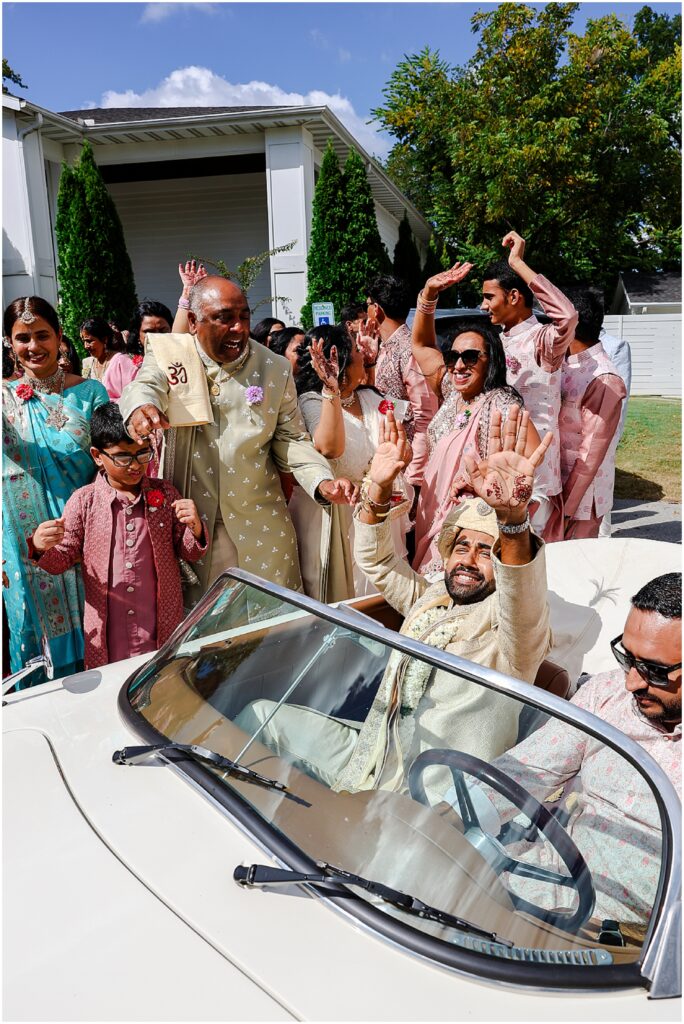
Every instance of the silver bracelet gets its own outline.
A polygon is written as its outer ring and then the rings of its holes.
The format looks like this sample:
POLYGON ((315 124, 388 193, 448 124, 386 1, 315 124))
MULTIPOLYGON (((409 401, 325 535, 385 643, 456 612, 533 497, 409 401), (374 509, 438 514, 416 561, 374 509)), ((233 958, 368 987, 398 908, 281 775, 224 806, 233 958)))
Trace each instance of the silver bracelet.
POLYGON ((321 391, 321 397, 326 400, 331 401, 335 401, 333 400, 340 397, 340 392, 338 391, 334 392, 329 390, 324 386, 321 391))
POLYGON ((530 528, 530 522, 529 511, 521 524, 507 524, 500 522, 497 518, 497 524, 500 532, 509 535, 515 535, 523 533, 530 528))

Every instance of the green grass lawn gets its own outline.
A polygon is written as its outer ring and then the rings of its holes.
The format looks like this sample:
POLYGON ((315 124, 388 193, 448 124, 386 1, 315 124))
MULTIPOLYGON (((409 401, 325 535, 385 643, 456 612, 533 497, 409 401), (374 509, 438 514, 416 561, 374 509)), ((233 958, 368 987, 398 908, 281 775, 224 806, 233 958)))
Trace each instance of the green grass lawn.
POLYGON ((681 400, 633 396, 629 401, 625 430, 617 451, 615 498, 635 498, 652 501, 661 500, 681 503, 682 444, 681 425, 681 400))

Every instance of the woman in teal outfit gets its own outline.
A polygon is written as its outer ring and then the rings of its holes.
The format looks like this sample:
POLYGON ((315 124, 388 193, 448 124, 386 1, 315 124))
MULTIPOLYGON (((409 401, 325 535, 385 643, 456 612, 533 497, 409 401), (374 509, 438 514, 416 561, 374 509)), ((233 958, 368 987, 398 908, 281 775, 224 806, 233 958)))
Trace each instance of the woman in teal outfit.
MULTIPOLYGON (((3 566, 8 584, 2 591, 9 626, 11 671, 15 671, 40 653, 40 637, 47 635, 57 677, 81 670, 83 657, 83 590, 78 566, 55 578, 37 569, 29 559, 28 540, 42 521, 59 518, 70 494, 93 479, 96 468, 90 456, 90 418, 94 409, 110 400, 101 383, 64 372, 59 365, 61 330, 56 312, 50 304, 35 295, 14 300, 4 312, 4 336, 10 339, 21 378, 3 383, 2 427, 3 431, 3 566)), ((28 686, 44 681, 44 674, 36 672, 18 684, 28 686)))

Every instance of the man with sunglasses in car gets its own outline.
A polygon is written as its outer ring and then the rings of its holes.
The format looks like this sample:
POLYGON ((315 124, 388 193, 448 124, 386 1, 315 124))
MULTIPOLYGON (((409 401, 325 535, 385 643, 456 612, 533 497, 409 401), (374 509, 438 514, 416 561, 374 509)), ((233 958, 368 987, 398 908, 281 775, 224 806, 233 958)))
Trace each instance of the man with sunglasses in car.
MULTIPOLYGON (((627 772, 625 762, 606 745, 556 718, 552 720, 492 763, 539 801, 556 801, 561 788, 564 807, 569 818, 565 828, 589 866, 596 894, 595 917, 644 926, 654 903, 660 869, 661 832, 659 811, 651 791, 636 770, 627 772)), ((681 796, 681 690, 682 684, 681 573, 669 573, 649 581, 633 598, 623 633, 610 643, 619 668, 590 677, 573 697, 571 702, 607 722, 641 745, 663 770, 681 796)), ((493 789, 477 784, 468 786, 482 828, 491 835, 499 836, 503 825, 519 812, 493 789)), ((573 889, 510 875, 509 888, 526 899, 552 909, 565 908, 572 899, 573 889)), ((553 870, 564 870, 539 843, 519 858, 553 870)), ((453 788, 444 799, 458 811, 458 801, 453 788)))

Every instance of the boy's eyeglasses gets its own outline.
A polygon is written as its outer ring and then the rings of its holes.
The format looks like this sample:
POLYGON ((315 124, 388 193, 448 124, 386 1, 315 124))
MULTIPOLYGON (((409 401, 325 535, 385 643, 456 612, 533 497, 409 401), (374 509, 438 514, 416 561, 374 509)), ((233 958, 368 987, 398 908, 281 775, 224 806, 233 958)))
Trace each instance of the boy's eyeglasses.
POLYGON ((652 686, 664 688, 672 685, 672 681, 668 678, 671 673, 681 668, 683 663, 673 664, 668 666, 644 659, 638 659, 630 652, 618 646, 622 642, 622 634, 609 643, 613 654, 623 670, 627 672, 634 668, 641 677, 652 686))
POLYGON ((465 366, 471 367, 476 365, 480 357, 487 355, 482 351, 478 349, 468 349, 463 351, 449 350, 443 354, 444 361, 446 368, 450 370, 455 367, 458 361, 461 360, 465 366))
POLYGON ((120 468, 128 468, 135 461, 142 465, 148 464, 152 460, 154 453, 151 449, 147 449, 136 454, 121 454, 109 455, 107 452, 100 450, 100 453, 109 459, 116 466, 120 468))

